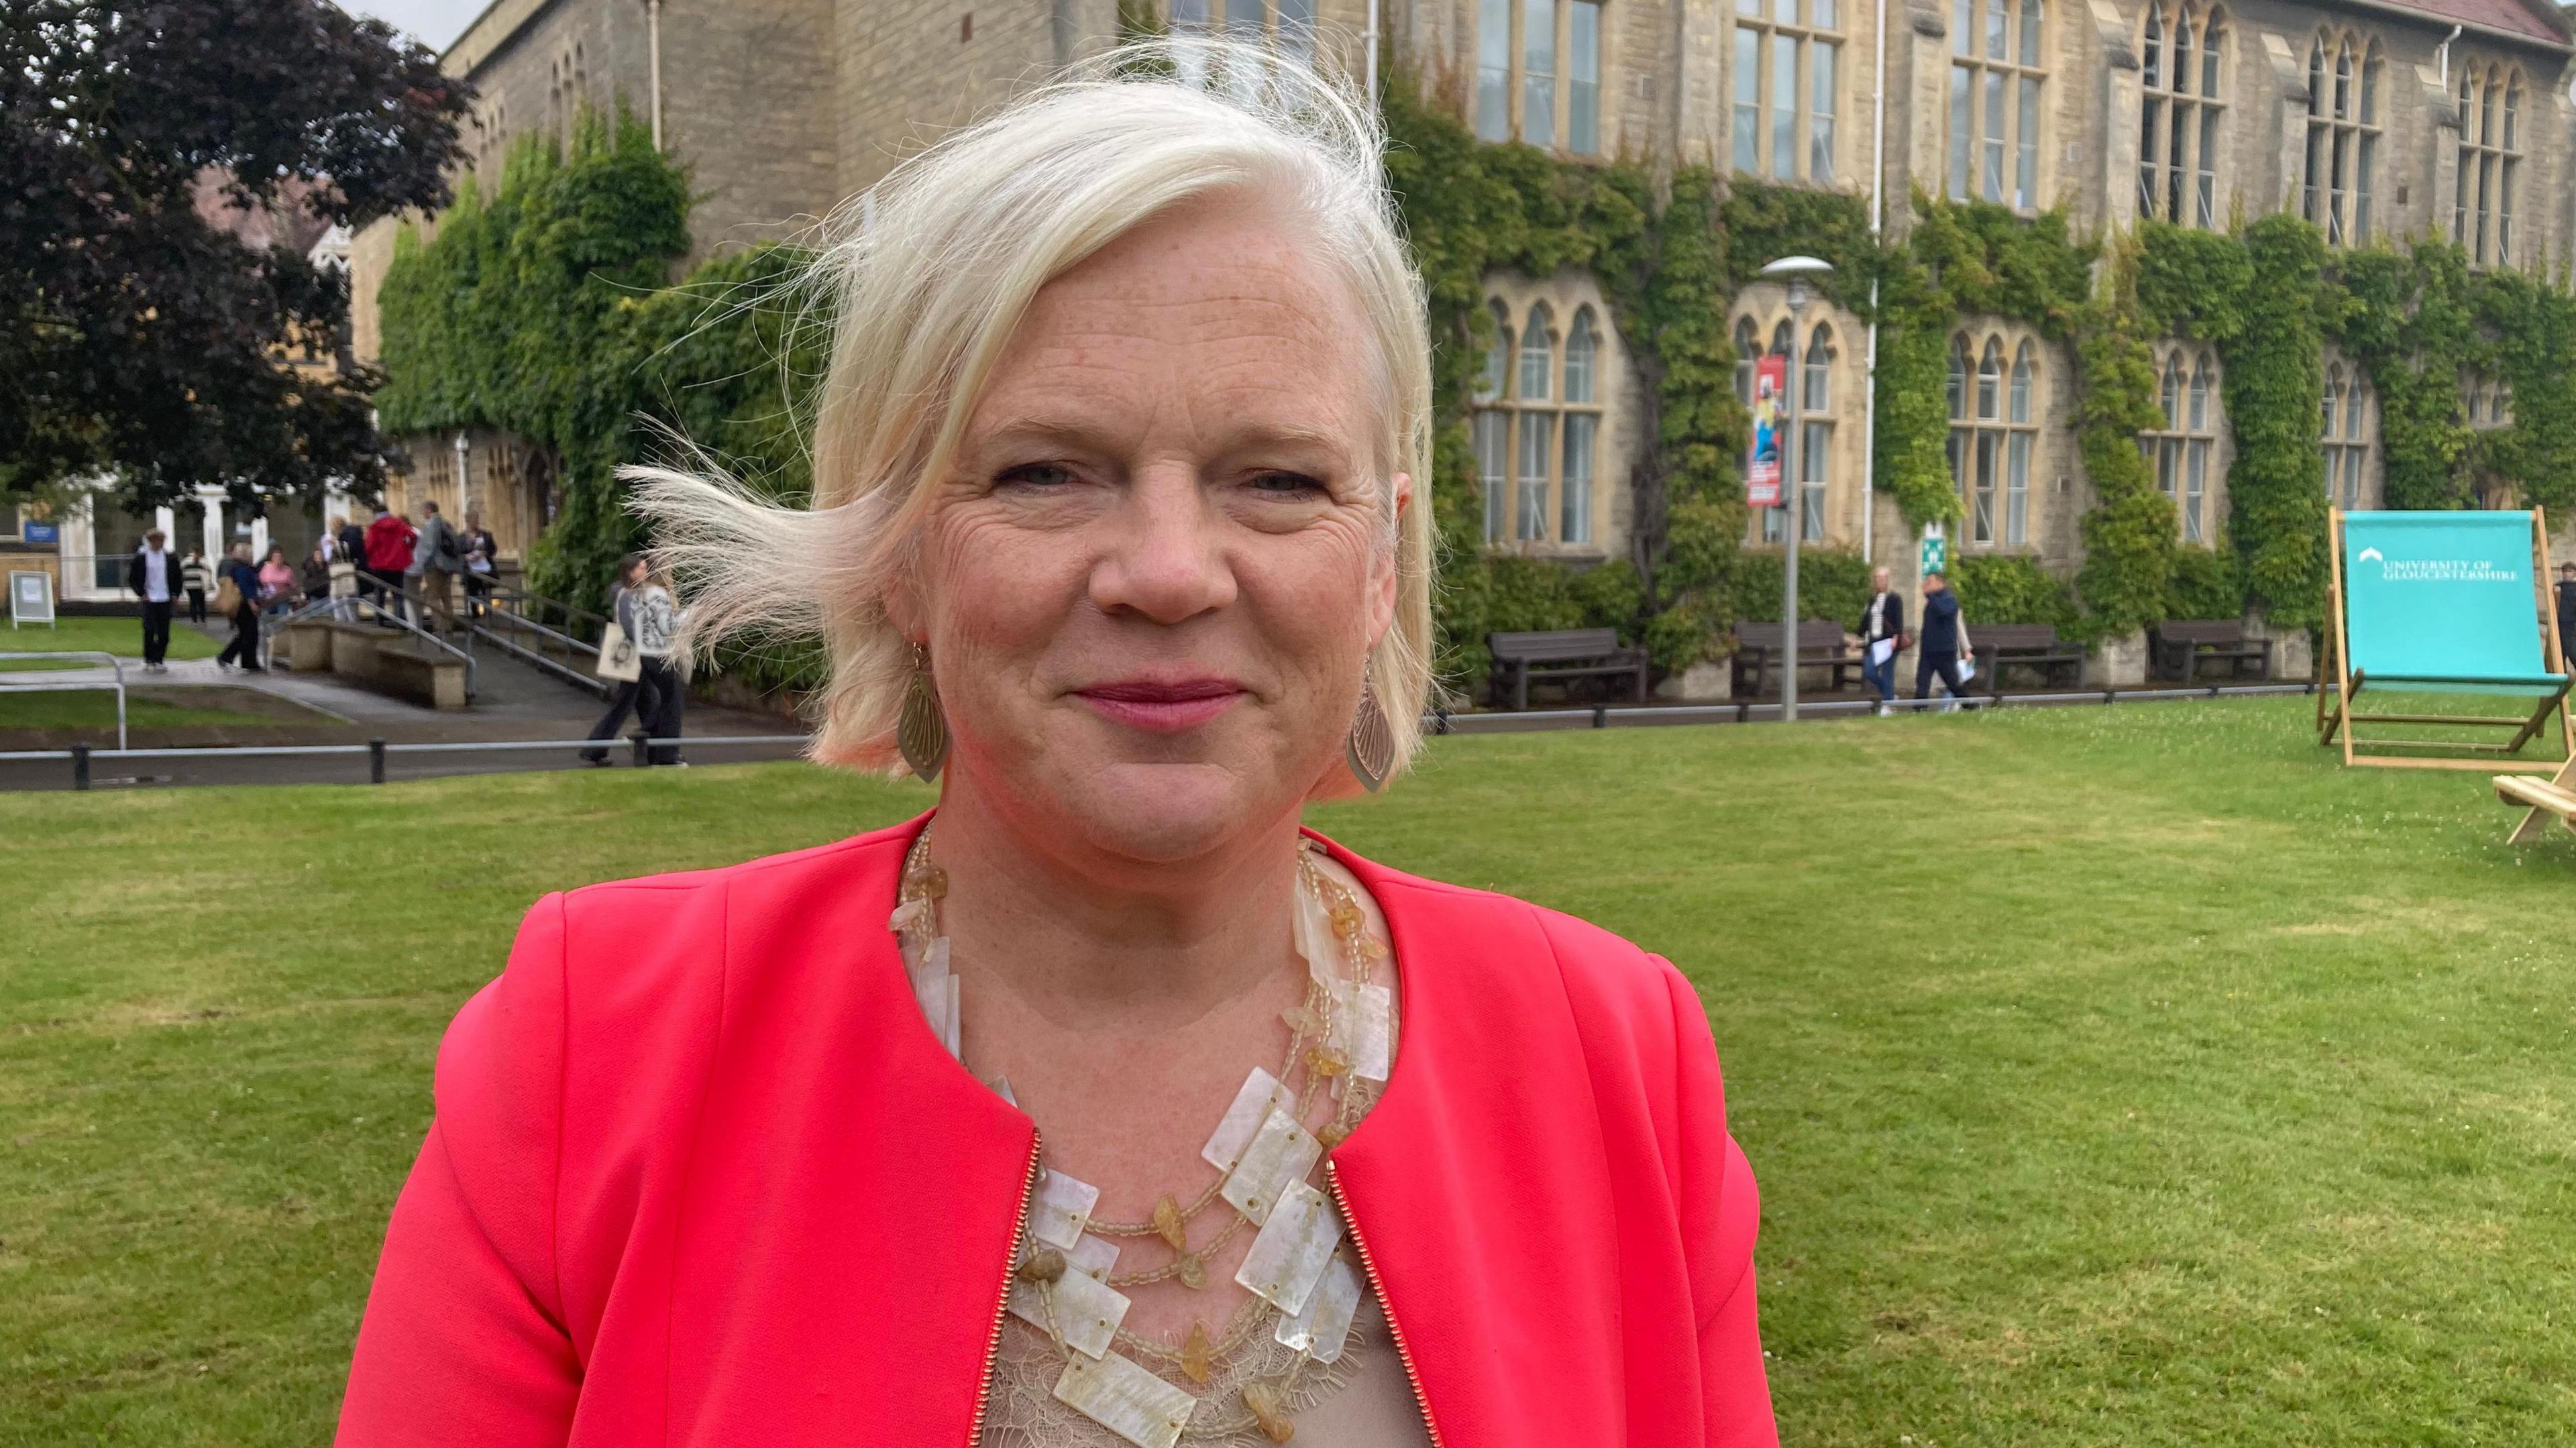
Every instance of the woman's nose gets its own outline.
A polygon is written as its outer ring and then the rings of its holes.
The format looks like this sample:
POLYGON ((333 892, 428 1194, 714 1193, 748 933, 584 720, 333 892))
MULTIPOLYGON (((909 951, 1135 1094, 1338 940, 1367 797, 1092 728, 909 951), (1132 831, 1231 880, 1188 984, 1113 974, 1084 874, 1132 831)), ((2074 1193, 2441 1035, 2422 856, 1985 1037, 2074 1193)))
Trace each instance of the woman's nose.
POLYGON ((1110 542, 1091 575, 1092 602, 1106 614, 1134 614, 1160 624, 1176 624, 1232 603, 1236 592, 1235 578, 1219 538, 1226 522, 1208 503, 1194 469, 1183 465, 1158 465, 1142 470, 1131 483, 1109 524, 1110 542))

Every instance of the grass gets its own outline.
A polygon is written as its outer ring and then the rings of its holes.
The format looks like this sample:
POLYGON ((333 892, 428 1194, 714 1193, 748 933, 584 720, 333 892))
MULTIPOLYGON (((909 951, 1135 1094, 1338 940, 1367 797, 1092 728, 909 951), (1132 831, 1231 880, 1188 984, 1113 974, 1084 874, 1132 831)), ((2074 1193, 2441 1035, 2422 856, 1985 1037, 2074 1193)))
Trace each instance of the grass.
MULTIPOLYGON (((142 648, 140 615, 132 617, 60 616, 53 628, 23 627, 0 631, 0 672, 9 671, 99 667, 98 661, 10 660, 9 654, 52 651, 103 650, 123 658, 140 659, 142 648)), ((173 623, 168 658, 179 660, 214 658, 223 645, 186 624, 183 616, 173 623)))
MULTIPOLYGON (((113 691, 62 690, 31 693, 0 693, 0 730, 97 730, 112 735, 116 720, 113 691)), ((251 725, 277 722, 273 716, 182 701, 197 693, 212 697, 234 691, 197 688, 160 695, 145 695, 129 689, 127 707, 128 731, 156 728, 251 725)))
MULTIPOLYGON (((1390 798, 1319 809, 1318 824, 1390 864, 1575 910, 1675 958, 1701 987, 1727 1067, 1733 1122, 1764 1187, 1763 1316, 1784 1440, 1801 1445, 2515 1445, 2566 1442, 2576 1418, 2576 999, 2568 984, 2576 836, 2517 854, 2501 842, 2511 819, 2478 776, 2338 769, 2306 739, 2307 700, 2259 700, 1743 729, 1633 730, 1446 739, 1390 798)), ((928 792, 783 766, 508 776, 391 786, 0 797, 0 877, 10 882, 0 979, 0 1443, 307 1444, 326 1438, 386 1212, 428 1120, 431 1053, 457 1003, 498 967, 519 911, 544 889, 809 845, 908 816, 928 792)))

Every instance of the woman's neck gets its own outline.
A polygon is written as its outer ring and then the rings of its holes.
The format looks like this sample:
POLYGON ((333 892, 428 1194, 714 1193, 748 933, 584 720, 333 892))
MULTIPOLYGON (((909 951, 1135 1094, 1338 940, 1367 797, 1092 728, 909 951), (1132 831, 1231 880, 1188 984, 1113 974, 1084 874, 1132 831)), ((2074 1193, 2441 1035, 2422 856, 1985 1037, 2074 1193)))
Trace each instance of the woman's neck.
POLYGON ((1122 1031, 1188 1025, 1249 993, 1276 972, 1291 949, 1298 827, 1295 813, 1184 861, 1142 861, 1117 855, 1069 830, 1047 830, 1004 812, 963 779, 952 777, 937 816, 930 857, 949 876, 941 923, 960 959, 1060 1026, 1114 1020, 1122 1031))

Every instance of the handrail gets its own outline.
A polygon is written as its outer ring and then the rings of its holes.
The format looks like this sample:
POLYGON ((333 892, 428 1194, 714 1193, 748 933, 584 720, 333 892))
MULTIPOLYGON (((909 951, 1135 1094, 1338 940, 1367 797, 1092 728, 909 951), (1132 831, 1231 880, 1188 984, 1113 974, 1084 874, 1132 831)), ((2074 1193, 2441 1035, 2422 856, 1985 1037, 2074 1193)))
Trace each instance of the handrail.
MULTIPOLYGON (((15 659, 56 659, 105 660, 113 670, 117 710, 117 747, 121 752, 128 746, 126 685, 123 677, 121 659, 111 652, 95 650, 13 652, 0 656, 15 659)), ((88 692, 98 687, 95 683, 55 682, 21 682, 0 675, 0 692, 88 692)))
POLYGON ((425 599, 378 579, 373 581, 374 594, 347 598, 317 598, 271 623, 263 622, 261 646, 264 654, 272 648, 276 631, 293 623, 307 621, 328 609, 336 613, 337 604, 352 603, 362 616, 368 614, 406 629, 416 638, 462 662, 465 668, 465 696, 470 703, 477 695, 476 660, 470 652, 448 643, 422 627, 412 618, 391 612, 376 600, 387 593, 404 599, 414 616, 430 608, 425 599))
POLYGON ((476 638, 485 638, 508 653, 571 684, 603 696, 612 692, 612 686, 568 662, 595 653, 595 648, 518 615, 488 608, 480 618, 469 618, 467 640, 469 652, 476 638), (507 621, 504 627, 523 629, 537 634, 539 647, 528 647, 504 635, 503 627, 494 627, 493 620, 507 621), (565 646, 566 659, 560 660, 544 652, 542 646, 549 641, 565 646))

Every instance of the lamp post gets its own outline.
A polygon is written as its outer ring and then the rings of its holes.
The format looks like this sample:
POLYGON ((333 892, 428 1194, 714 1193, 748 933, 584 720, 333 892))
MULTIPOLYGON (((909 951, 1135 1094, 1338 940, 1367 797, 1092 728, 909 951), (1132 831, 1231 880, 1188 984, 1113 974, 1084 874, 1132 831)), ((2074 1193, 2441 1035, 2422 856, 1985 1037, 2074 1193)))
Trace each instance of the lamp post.
POLYGON ((1832 264, 1817 258, 1799 255, 1778 259, 1760 268, 1760 276, 1786 281, 1791 337, 1783 390, 1787 397, 1787 436, 1781 449, 1786 517, 1783 606, 1782 722, 1793 723, 1797 720, 1799 603, 1799 556, 1802 544, 1804 448, 1802 410, 1804 391, 1801 315, 1811 296, 1810 277, 1832 273, 1832 264))

